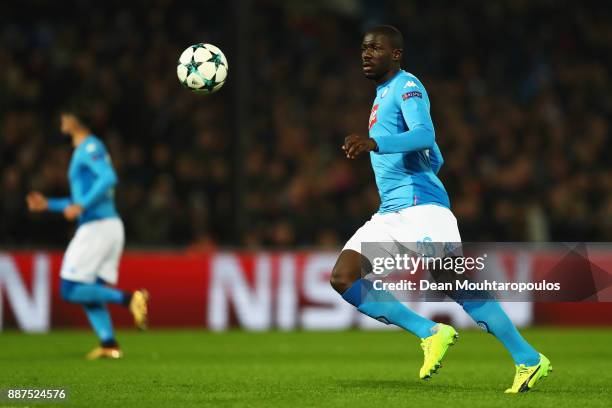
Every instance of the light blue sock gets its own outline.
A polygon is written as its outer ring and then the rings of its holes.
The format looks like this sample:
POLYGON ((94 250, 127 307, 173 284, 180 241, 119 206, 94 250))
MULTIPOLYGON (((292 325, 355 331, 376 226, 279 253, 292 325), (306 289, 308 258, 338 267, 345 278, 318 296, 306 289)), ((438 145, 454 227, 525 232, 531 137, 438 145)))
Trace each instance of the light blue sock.
POLYGON ((111 318, 110 314, 105 306, 101 304, 90 304, 84 305, 84 309, 92 327, 103 345, 113 344, 116 345, 111 318))
POLYGON ((61 290, 62 298, 72 303, 87 304, 104 304, 108 303, 125 304, 129 299, 129 294, 125 292, 112 288, 98 282, 93 284, 87 283, 75 282, 62 279, 61 284, 61 290))
POLYGON ((479 326, 495 336, 501 342, 511 355, 516 365, 523 364, 527 366, 532 366, 538 364, 539 360, 539 353, 523 338, 497 301, 492 300, 490 301, 467 301, 461 302, 464 309, 479 326))
POLYGON ((360 312, 380 321, 387 324, 393 324, 402 328, 412 333, 420 338, 425 338, 432 335, 431 329, 436 323, 417 314, 412 311, 396 299, 390 292, 382 290, 375 290, 371 281, 364 279, 359 279, 353 283, 351 287, 345 291, 342 297, 348 302, 355 306, 360 312))

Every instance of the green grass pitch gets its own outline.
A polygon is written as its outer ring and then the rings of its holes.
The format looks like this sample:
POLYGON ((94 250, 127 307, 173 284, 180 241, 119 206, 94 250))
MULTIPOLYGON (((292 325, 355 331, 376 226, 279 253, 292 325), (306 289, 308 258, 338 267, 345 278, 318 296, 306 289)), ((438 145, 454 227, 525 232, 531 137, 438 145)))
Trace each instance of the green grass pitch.
POLYGON ((125 358, 117 361, 86 361, 81 357, 96 344, 92 333, 85 331, 57 331, 44 335, 27 335, 12 331, 0 333, 0 387, 38 388, 65 387, 69 389, 69 400, 57 403, 45 402, 36 403, 0 400, 0 407, 42 406, 81 407, 201 407, 205 406, 284 407, 498 407, 612 407, 612 330, 582 329, 531 329, 524 332, 525 336, 551 359, 554 369, 550 377, 529 393, 517 395, 504 395, 503 391, 512 381, 514 369, 511 359, 493 337, 477 331, 462 331, 458 344, 449 350, 442 369, 432 380, 425 382, 417 379, 422 356, 417 339, 399 331, 295 332, 248 333, 237 331, 216 334, 197 330, 140 332, 120 331, 117 336, 125 351, 125 358))

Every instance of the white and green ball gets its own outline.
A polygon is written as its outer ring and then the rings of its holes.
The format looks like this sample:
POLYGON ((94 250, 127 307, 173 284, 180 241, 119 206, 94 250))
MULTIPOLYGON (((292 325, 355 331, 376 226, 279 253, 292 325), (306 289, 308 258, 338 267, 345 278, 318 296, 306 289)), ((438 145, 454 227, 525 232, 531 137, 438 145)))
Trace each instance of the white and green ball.
POLYGON ((188 47, 179 57, 177 69, 177 76, 182 85, 197 93, 213 93, 220 89, 224 84, 227 77, 228 69, 228 64, 226 58, 221 50, 213 45, 204 43, 200 43, 188 47))

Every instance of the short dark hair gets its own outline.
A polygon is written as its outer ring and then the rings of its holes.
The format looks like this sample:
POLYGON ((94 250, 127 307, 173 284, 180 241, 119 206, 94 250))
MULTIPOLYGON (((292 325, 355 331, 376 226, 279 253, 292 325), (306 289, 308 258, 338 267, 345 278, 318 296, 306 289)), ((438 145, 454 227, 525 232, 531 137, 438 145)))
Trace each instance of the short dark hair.
POLYGON ((366 33, 377 34, 383 35, 388 38, 391 45, 394 49, 403 49, 403 36, 399 30, 395 27, 390 25, 380 25, 371 28, 366 31, 366 33))
POLYGON ((60 111, 61 114, 67 114, 74 115, 81 124, 86 127, 91 127, 92 123, 92 117, 93 111, 92 102, 92 98, 84 97, 77 97, 70 100, 70 101, 63 105, 60 111))

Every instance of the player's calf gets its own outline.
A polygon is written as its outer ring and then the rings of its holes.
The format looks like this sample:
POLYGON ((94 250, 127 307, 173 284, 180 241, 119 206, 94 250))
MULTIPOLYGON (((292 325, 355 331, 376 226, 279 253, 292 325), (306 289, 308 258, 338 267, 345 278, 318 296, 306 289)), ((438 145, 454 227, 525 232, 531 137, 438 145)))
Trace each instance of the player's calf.
POLYGON ((360 312, 386 324, 393 324, 408 331, 421 339, 424 353, 424 362, 419 374, 422 379, 428 378, 438 370, 449 346, 453 344, 457 335, 456 331, 452 327, 436 323, 415 313, 399 301, 389 292, 385 290, 376 290, 370 280, 360 277, 364 270, 362 264, 364 257, 355 251, 345 250, 341 254, 333 270, 331 283, 335 290, 341 293, 344 300, 356 307, 360 312))
POLYGON ((110 303, 128 306, 133 296, 131 292, 122 291, 112 287, 107 286, 104 282, 100 280, 94 283, 84 283, 65 279, 61 279, 60 292, 62 299, 71 303, 82 304, 105 304, 110 303))
POLYGON ((375 289, 371 281, 362 277, 368 270, 369 261, 358 252, 351 250, 345 250, 341 254, 332 272, 331 285, 342 295, 343 299, 357 308, 360 312, 386 324, 393 324, 405 329, 422 339, 433 335, 431 329, 435 326, 434 322, 415 313, 400 302, 388 291, 375 289))
MULTIPOLYGON (((445 292, 449 297, 462 306, 466 313, 474 320, 477 325, 498 339, 510 353, 517 366, 535 366, 540 359, 540 355, 521 335, 493 295, 487 291, 473 290, 457 290, 445 292)), ((434 269, 429 271, 437 282, 451 282, 453 288, 456 281, 471 280, 467 275, 450 271, 439 271, 434 269)))

